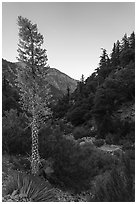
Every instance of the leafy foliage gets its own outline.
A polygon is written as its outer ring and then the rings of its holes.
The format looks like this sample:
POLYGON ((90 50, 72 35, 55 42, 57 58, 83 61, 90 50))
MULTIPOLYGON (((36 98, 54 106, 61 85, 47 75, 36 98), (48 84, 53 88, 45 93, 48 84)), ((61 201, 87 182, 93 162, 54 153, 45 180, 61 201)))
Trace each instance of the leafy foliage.
POLYGON ((102 139, 98 139, 93 142, 96 147, 99 147, 103 145, 104 144, 104 140, 102 139))
POLYGON ((54 150, 52 156, 54 161, 53 166, 54 171, 53 175, 56 179, 56 183, 60 185, 62 185, 71 189, 77 192, 81 191, 85 189, 89 189, 90 185, 91 179, 95 176, 100 172, 104 171, 111 168, 112 164, 114 161, 111 155, 106 154, 104 153, 100 150, 96 149, 94 145, 87 143, 81 146, 76 142, 74 140, 68 139, 64 136, 61 136, 59 132, 57 133, 56 131, 55 135, 56 133, 57 142, 55 143, 54 150))
POLYGON ((119 169, 115 167, 109 172, 105 173, 103 176, 99 176, 97 180, 96 179, 95 193, 94 197, 88 201, 97 202, 134 202, 135 198, 134 184, 133 179, 132 169, 130 164, 130 160, 125 155, 123 158, 122 167, 119 169))
POLYGON ((53 111, 53 115, 55 119, 56 118, 59 119, 64 117, 64 116, 67 111, 71 106, 69 99, 69 96, 67 95, 62 96, 64 97, 59 98, 57 104, 56 104, 51 107, 53 111))
POLYGON ((89 135, 89 131, 87 130, 83 127, 75 127, 75 129, 73 131, 73 135, 76 140, 84 137, 88 137, 89 135))
POLYGON ((2 120, 2 125, 3 133, 2 131, 3 142, 2 140, 3 148, 3 152, 5 151, 9 153, 10 154, 25 154, 30 151, 31 139, 31 132, 29 127, 27 127, 29 122, 29 118, 27 117, 25 113, 19 113, 18 115, 17 110, 15 110, 11 109, 8 113, 8 111, 5 112, 5 115, 2 120))
POLYGON ((9 159, 9 163, 10 163, 14 166, 12 168, 13 170, 22 171, 30 172, 31 168, 30 161, 29 162, 29 157, 20 155, 10 155, 9 159))

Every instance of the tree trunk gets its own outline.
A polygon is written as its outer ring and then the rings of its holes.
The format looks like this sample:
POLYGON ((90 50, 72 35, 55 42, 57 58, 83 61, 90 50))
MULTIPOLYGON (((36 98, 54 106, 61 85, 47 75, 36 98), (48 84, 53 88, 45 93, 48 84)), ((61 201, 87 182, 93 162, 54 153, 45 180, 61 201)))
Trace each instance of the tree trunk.
POLYGON ((32 153, 31 164, 32 174, 37 175, 39 172, 39 162, 40 158, 39 158, 38 143, 38 130, 37 121, 35 117, 33 117, 32 128, 32 153))

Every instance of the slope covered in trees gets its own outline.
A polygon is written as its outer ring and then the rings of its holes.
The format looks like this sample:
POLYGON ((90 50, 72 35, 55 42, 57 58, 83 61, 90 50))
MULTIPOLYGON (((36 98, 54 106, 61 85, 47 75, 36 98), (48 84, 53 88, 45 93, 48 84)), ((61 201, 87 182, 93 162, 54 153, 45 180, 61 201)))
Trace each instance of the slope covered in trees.
POLYGON ((102 54, 100 58, 99 66, 92 75, 85 80, 86 81, 81 80, 73 94, 68 98, 67 96, 60 100, 56 107, 54 107, 55 111, 55 116, 59 118, 64 116, 69 121, 75 126, 85 126, 96 129, 97 137, 101 138, 105 138, 109 133, 113 137, 118 134, 118 138, 125 138, 129 134, 134 134, 134 121, 129 119, 122 120, 119 118, 117 113, 121 107, 128 106, 129 108, 134 106, 135 96, 135 36, 134 31, 129 37, 125 34, 121 41, 118 40, 113 46, 112 52, 108 55, 106 50, 102 48, 102 54), (130 130, 126 131, 125 130, 127 123, 132 123, 130 130), (66 100, 68 101, 66 104, 66 100))

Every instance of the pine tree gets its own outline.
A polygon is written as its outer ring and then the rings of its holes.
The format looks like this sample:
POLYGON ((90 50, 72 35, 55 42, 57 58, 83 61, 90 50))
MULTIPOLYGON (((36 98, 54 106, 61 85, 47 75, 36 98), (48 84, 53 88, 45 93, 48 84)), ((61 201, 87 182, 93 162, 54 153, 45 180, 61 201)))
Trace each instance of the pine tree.
POLYGON ((98 86, 104 82, 104 80, 108 75, 111 70, 109 69, 110 65, 109 67, 110 63, 110 60, 107 53, 106 49, 104 49, 102 48, 103 53, 102 54, 100 57, 99 67, 96 69, 95 68, 98 80, 98 86))
POLYGON ((84 84, 84 75, 82 74, 80 81, 84 84))
POLYGON ((78 91, 78 92, 83 98, 84 85, 85 81, 84 83, 84 75, 82 73, 82 75, 79 82, 78 83, 78 87, 77 85, 78 91))
POLYGON ((124 67, 128 65, 131 61, 134 62, 135 60, 135 36, 134 32, 133 32, 130 37, 127 37, 126 33, 122 39, 122 43, 121 48, 122 46, 120 57, 120 63, 122 67, 124 67))
POLYGON ((119 61, 121 49, 120 41, 118 40, 117 39, 116 46, 116 57, 117 65, 121 64, 120 63, 120 59, 119 61))
POLYGON ((99 66, 102 67, 106 66, 107 64, 108 59, 109 59, 106 49, 104 49, 102 48, 103 51, 102 56, 99 57, 101 58, 100 61, 99 66))
POLYGON ((67 96, 69 100, 70 97, 70 88, 68 84, 67 89, 67 96))
POLYGON ((114 44, 111 55, 111 63, 113 67, 114 65, 114 67, 120 64, 120 58, 119 60, 120 56, 120 43, 118 39, 116 43, 114 43, 114 44))
POLYGON ((31 21, 26 18, 20 16, 18 17, 19 35, 18 53, 19 55, 18 59, 21 63, 21 66, 18 66, 17 71, 17 85, 20 90, 20 99, 23 109, 27 110, 31 114, 32 118, 31 122, 32 138, 32 152, 31 165, 33 174, 37 174, 39 170, 39 164, 40 160, 38 148, 38 134, 40 126, 44 119, 48 117, 51 113, 49 106, 49 101, 51 96, 50 94, 50 90, 46 81, 47 73, 47 59, 46 50, 41 48, 43 41, 43 36, 38 32, 37 25, 31 23, 31 21))
POLYGON ((129 40, 127 36, 127 35, 126 33, 122 39, 121 46, 122 50, 124 50, 128 48, 129 48, 129 40))
POLYGON ((129 38, 129 44, 130 48, 135 49, 135 33, 133 32, 129 38))

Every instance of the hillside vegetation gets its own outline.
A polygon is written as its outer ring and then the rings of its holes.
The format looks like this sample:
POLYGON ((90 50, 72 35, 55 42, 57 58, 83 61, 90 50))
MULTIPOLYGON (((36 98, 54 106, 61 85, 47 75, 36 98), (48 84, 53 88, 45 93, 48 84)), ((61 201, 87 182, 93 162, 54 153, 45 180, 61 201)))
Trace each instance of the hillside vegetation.
POLYGON ((105 139, 110 133, 112 138, 113 142, 118 144, 122 139, 130 139, 134 141, 134 118, 135 88, 135 37, 133 32, 130 37, 125 34, 120 43, 118 40, 114 45, 109 57, 105 49, 101 50, 103 51, 102 56, 100 56, 100 60, 99 67, 84 82, 83 78, 79 83, 74 93, 59 100, 58 104, 54 108, 54 113, 56 118, 65 118, 69 121, 75 126, 82 126, 86 129, 91 128, 96 132, 96 137, 105 139), (67 108, 66 105, 66 100, 67 102, 67 108))

